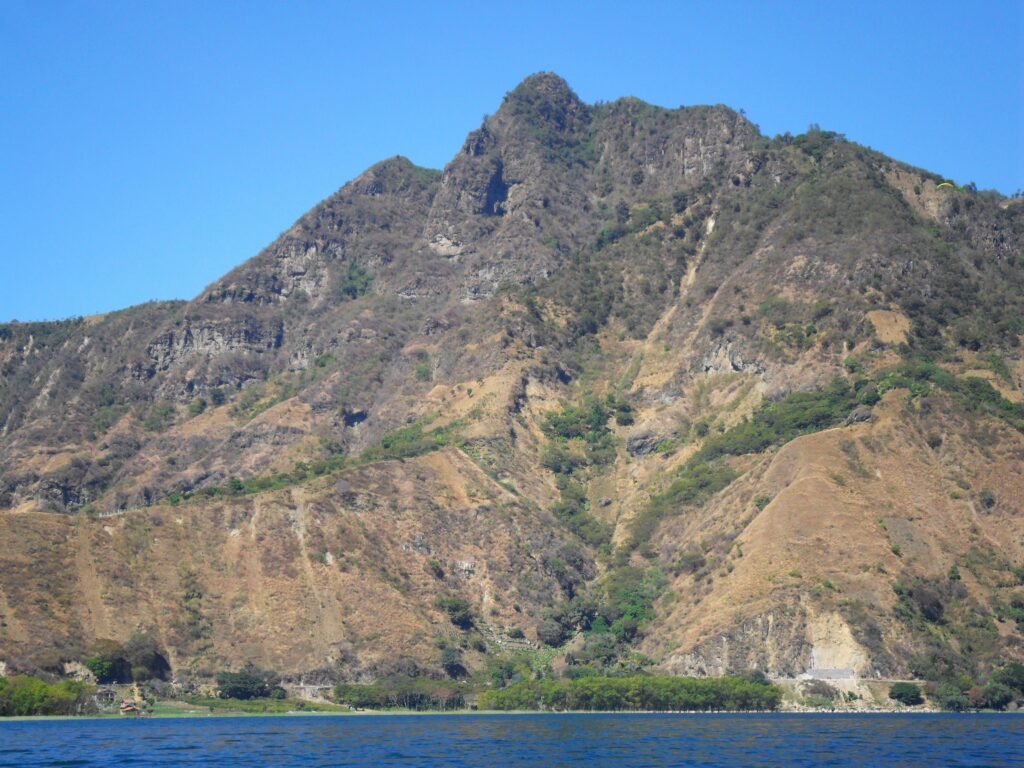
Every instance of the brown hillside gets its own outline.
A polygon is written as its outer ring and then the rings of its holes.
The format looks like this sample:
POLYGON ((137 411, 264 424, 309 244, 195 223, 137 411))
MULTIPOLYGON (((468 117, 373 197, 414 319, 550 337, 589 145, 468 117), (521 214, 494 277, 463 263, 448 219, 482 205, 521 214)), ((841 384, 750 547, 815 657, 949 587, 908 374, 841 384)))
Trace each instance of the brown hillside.
POLYGON ((1024 652, 1024 253, 1024 208, 990 193, 936 187, 936 178, 824 131, 769 139, 741 115, 721 106, 667 110, 632 99, 587 106, 557 76, 541 73, 515 88, 440 173, 395 158, 376 165, 301 218, 275 242, 188 302, 150 304, 87 320, 0 326, 0 655, 13 668, 53 668, 85 657, 96 640, 148 632, 165 648, 175 671, 201 677, 250 661, 295 676, 367 681, 409 669, 437 675, 440 646, 459 645, 472 671, 511 651, 558 647, 556 668, 637 669, 708 674, 755 668, 783 678, 826 669, 848 677, 977 675, 1024 652), (459 627, 438 599, 466 600, 473 618, 459 627))

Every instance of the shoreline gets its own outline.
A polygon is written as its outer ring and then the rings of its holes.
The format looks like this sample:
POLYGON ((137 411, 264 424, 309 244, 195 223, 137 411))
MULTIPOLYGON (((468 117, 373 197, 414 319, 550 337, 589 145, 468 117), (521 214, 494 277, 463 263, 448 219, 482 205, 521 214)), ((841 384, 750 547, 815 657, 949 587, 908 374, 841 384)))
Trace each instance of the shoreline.
POLYGON ((728 716, 748 716, 869 715, 873 716, 902 715, 928 716, 945 715, 969 716, 980 715, 1024 715, 1024 710, 1013 712, 986 710, 959 712, 947 712, 931 709, 901 709, 897 710, 869 709, 849 709, 734 711, 597 710, 482 710, 461 709, 445 711, 397 710, 371 710, 344 712, 330 711, 297 711, 264 713, 228 711, 212 712, 166 712, 143 717, 131 717, 115 714, 14 716, 0 718, 0 725, 9 722, 80 721, 119 721, 128 722, 152 720, 322 717, 331 718, 366 717, 451 716, 465 717, 480 716, 492 716, 637 715, 728 716))

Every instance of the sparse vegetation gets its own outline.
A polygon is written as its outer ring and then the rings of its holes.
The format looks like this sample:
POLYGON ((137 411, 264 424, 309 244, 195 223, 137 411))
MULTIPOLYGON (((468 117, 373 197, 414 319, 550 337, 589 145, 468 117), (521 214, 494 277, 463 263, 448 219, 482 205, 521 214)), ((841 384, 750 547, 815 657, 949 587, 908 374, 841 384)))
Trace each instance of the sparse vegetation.
POLYGON ((987 380, 976 377, 959 378, 929 360, 924 360, 904 365, 899 369, 884 375, 878 383, 880 393, 896 388, 906 388, 915 396, 926 395, 935 389, 939 389, 951 395, 959 405, 970 413, 987 415, 1004 421, 1020 431, 1024 431, 1024 404, 1013 403, 1002 396, 987 380))
POLYGON ((729 465, 721 462, 712 464, 695 459, 688 463, 671 482, 667 489, 653 498, 650 503, 635 519, 631 527, 631 546, 636 547, 647 541, 654 532, 660 520, 671 515, 678 514, 688 506, 702 503, 716 493, 728 486, 738 475, 729 465))
POLYGON ((548 414, 542 422, 541 428, 550 441, 545 447, 541 459, 541 464, 560 476, 555 480, 560 493, 560 500, 551 507, 552 514, 590 546, 599 547, 606 545, 611 537, 611 528, 590 515, 590 503, 583 486, 573 475, 589 466, 605 464, 614 460, 615 452, 614 435, 606 425, 613 412, 627 421, 631 418, 632 411, 628 403, 610 397, 608 403, 612 412, 596 400, 585 400, 580 406, 565 406, 562 410, 548 414))
POLYGON ((586 496, 583 486, 569 478, 559 477, 557 483, 560 493, 560 500, 551 507, 551 512, 575 534, 590 546, 599 547, 608 543, 611 537, 612 529, 589 514, 590 503, 586 496))

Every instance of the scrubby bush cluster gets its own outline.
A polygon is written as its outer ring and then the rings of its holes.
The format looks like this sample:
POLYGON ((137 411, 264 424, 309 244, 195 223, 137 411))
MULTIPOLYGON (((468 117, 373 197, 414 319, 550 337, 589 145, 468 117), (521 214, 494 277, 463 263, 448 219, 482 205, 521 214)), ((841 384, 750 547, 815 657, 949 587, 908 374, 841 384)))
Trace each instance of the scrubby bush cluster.
MULTIPOLYGON (((541 429, 548 438, 563 444, 578 440, 585 449, 584 453, 587 464, 605 464, 615 460, 615 447, 614 436, 606 424, 612 415, 600 401, 589 399, 578 405, 568 405, 559 411, 549 413, 541 423, 541 429)), ((630 413, 625 402, 620 407, 616 401, 616 413, 630 413)))
POLYGON ((340 300, 352 300, 364 295, 368 292, 373 280, 373 276, 369 272, 354 261, 350 261, 336 288, 336 294, 340 300))
POLYGON ((550 646, 559 646, 576 633, 585 633, 583 647, 566 656, 571 666, 588 668, 593 674, 605 671, 621 656, 628 656, 628 645, 654 616, 654 602, 665 585, 665 575, 655 567, 647 570, 631 566, 620 566, 609 571, 597 585, 587 592, 557 603, 545 611, 538 629, 538 639, 550 646))
POLYGON ((576 478, 588 467, 615 462, 615 436, 607 425, 613 414, 618 423, 632 423, 633 411, 628 401, 610 395, 605 403, 589 397, 578 405, 566 405, 560 410, 548 414, 541 423, 541 429, 549 440, 541 455, 541 464, 557 474, 556 484, 560 492, 560 499, 551 508, 552 513, 583 541, 594 547, 605 546, 610 540, 612 531, 610 527, 590 514, 590 503, 583 484, 576 478))
POLYGON ((983 677, 981 683, 964 674, 951 676, 927 683, 925 689, 928 699, 944 710, 951 711, 959 711, 983 709, 1004 710, 1012 703, 1024 700, 1024 664, 1013 662, 991 673, 986 682, 983 677))
POLYGON ((878 383, 879 393, 898 388, 907 388, 916 396, 924 395, 936 389, 947 392, 968 412, 987 415, 1003 420, 1019 430, 1024 432, 1024 404, 1012 402, 1005 398, 986 379, 971 376, 960 378, 927 359, 916 359, 883 376, 878 383))

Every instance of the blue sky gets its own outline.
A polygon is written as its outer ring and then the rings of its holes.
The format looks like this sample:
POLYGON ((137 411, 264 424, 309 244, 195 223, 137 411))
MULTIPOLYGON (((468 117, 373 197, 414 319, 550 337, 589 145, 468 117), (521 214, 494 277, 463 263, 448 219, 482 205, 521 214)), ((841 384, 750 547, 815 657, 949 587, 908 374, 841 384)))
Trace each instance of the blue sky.
POLYGON ((0 320, 52 319, 108 311, 151 299, 190 298, 221 274, 255 254, 310 207, 376 161, 401 153, 420 165, 443 167, 484 114, 496 110, 504 94, 533 71, 557 71, 588 102, 632 95, 666 107, 720 102, 741 109, 768 134, 803 131, 812 122, 917 166, 1010 194, 1024 185, 1024 2, 602 2, 288 2, 65 2, 0 0, 0 320))

